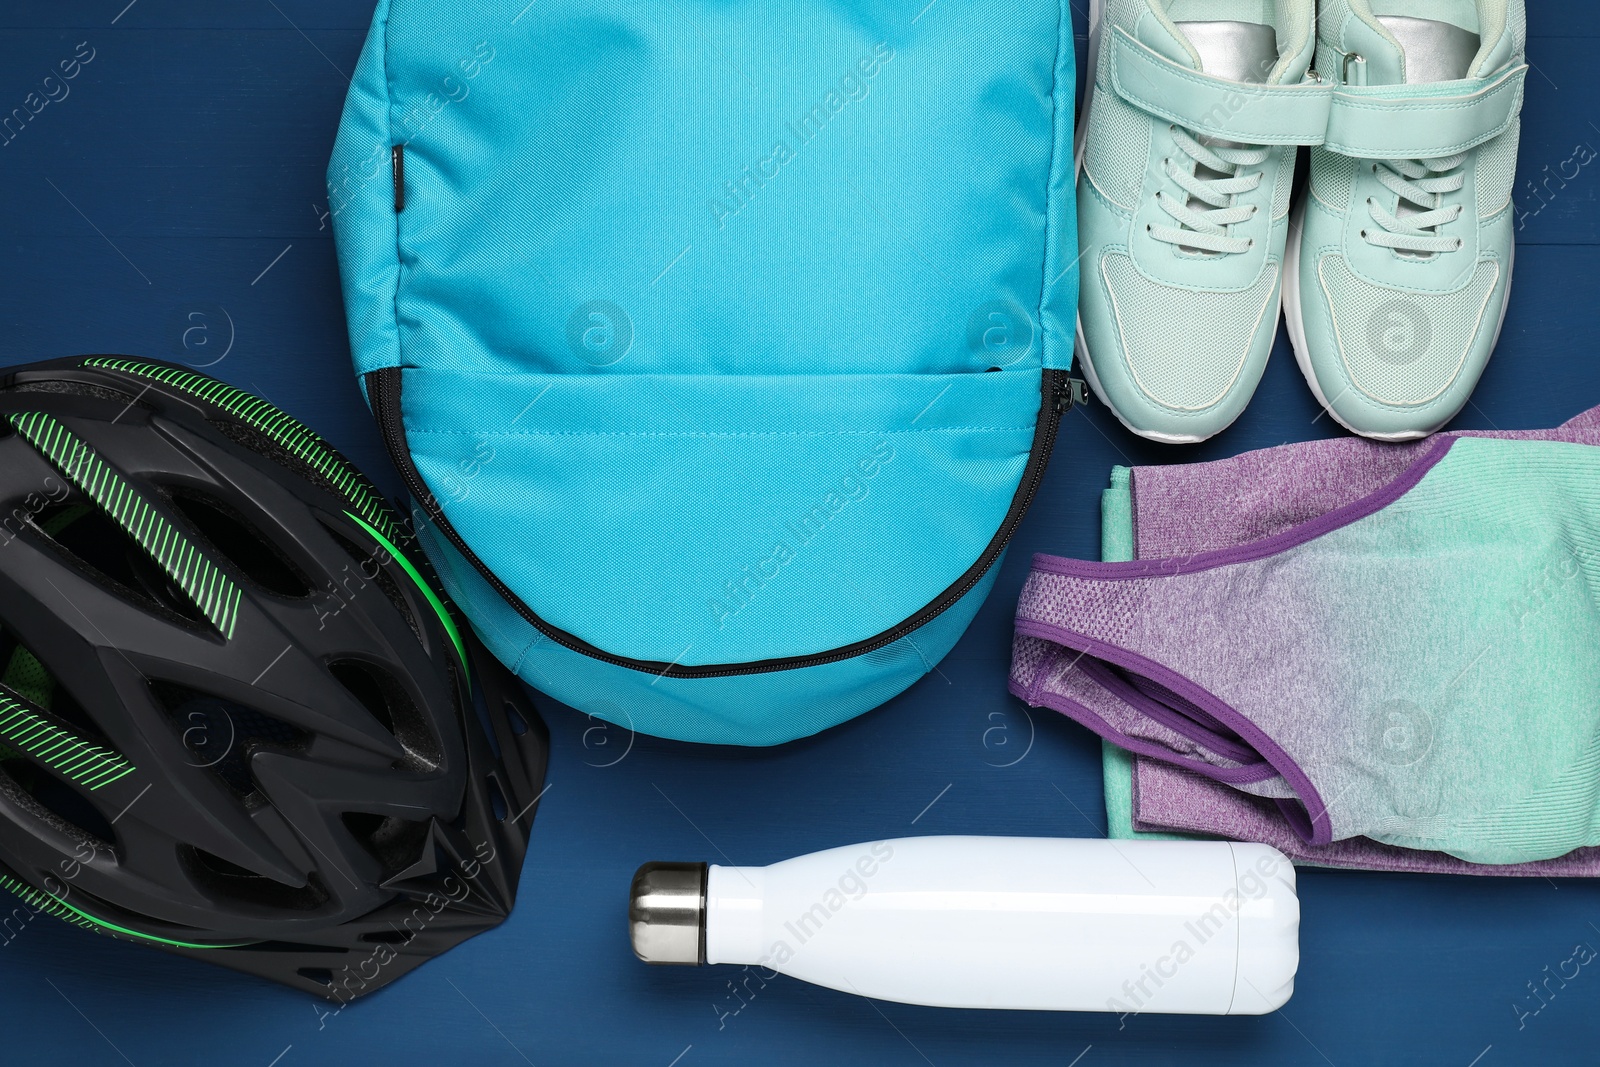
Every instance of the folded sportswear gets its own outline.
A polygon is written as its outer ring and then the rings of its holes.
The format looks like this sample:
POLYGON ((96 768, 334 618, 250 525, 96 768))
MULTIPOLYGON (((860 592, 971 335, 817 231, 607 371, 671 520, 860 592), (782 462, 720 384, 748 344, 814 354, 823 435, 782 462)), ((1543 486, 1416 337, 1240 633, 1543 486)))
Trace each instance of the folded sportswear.
MULTIPOLYGON (((1020 604, 1013 689, 1034 703, 1057 707, 1136 753, 1233 786, 1206 795, 1245 790, 1243 811, 1274 805, 1311 851, 1359 838, 1496 865, 1548 859, 1594 843, 1600 760, 1595 549, 1600 523, 1594 469, 1600 456, 1590 445, 1559 441, 1445 437, 1408 450, 1331 441, 1239 457, 1206 502, 1185 513, 1156 509, 1146 524, 1144 470, 1135 482, 1139 562, 1095 565, 1040 557, 1020 604), (1173 515, 1213 534, 1182 542, 1173 515), (1330 471, 1329 459, 1365 458, 1330 471)), ((1173 498, 1205 493, 1203 468, 1181 468, 1164 486, 1173 498)), ((1230 832, 1229 818, 1177 818, 1175 828, 1230 832)), ((1579 435, 1593 420, 1569 425, 1579 435)))

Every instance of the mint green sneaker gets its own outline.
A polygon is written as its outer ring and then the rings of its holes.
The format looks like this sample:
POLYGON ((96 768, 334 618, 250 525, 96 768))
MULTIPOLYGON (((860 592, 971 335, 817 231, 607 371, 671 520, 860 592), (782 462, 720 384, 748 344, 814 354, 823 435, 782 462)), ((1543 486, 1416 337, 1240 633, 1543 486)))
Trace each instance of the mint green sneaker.
POLYGON ((1228 427, 1244 409, 1260 380, 1276 331, 1296 146, 1323 140, 1333 88, 1308 75, 1314 47, 1314 0, 1095 0, 1091 7, 1090 80, 1080 132, 1078 198, 1082 272, 1078 335, 1079 365, 1100 398, 1133 433, 1169 444, 1201 441, 1228 427))
POLYGON ((1465 406, 1497 342, 1509 294, 1514 254, 1512 195, 1525 73, 1525 9, 1523 0, 1322 0, 1316 65, 1340 84, 1334 97, 1325 144, 1312 150, 1311 184, 1291 236, 1284 290, 1285 315, 1297 361, 1317 398, 1340 425, 1371 438, 1394 441, 1423 437, 1446 424, 1465 406))

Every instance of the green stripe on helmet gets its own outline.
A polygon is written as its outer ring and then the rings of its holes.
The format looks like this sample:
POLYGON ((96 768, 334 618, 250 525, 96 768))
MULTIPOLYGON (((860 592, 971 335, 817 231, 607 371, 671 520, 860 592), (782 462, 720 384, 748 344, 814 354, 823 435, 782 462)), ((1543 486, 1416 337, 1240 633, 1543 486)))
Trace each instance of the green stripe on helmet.
POLYGON ((0 887, 35 909, 76 925, 92 929, 96 925, 80 912, 67 906, 57 898, 6 876, 0 874, 0 887))
POLYGON ((117 752, 86 742, 41 716, 6 692, 0 690, 0 738, 16 753, 29 757, 93 791, 126 777, 135 770, 135 766, 117 752))
POLYGON ((112 469, 55 418, 37 411, 9 415, 12 425, 134 539, 141 544, 225 637, 232 638, 243 593, 192 542, 155 510, 112 469))
POLYGON ((84 360, 83 366, 116 371, 151 379, 217 406, 263 434, 306 463, 340 490, 355 511, 392 541, 404 537, 388 505, 357 470, 333 450, 318 434, 266 401, 221 382, 195 372, 134 360, 100 357, 84 360))
POLYGON ((114 936, 127 937, 146 942, 178 948, 195 949, 239 948, 256 942, 239 942, 227 944, 205 944, 168 939, 134 930, 97 918, 56 896, 36 889, 12 878, 0 874, 0 887, 37 910, 78 926, 114 936))
POLYGON ((345 514, 368 532, 402 567, 430 604, 453 643, 465 677, 470 685, 470 674, 465 649, 459 632, 448 610, 439 597, 424 579, 418 570, 392 541, 360 517, 350 512, 345 514))

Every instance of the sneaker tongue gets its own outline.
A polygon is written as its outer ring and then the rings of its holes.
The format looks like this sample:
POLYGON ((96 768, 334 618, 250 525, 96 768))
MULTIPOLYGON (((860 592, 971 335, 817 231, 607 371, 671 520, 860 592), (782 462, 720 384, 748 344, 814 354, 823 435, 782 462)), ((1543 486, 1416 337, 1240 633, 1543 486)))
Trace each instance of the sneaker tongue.
POLYGON ((1280 57, 1276 33, 1273 27, 1254 23, 1231 21, 1188 21, 1175 23, 1201 60, 1201 69, 1207 74, 1239 82, 1256 84, 1263 83, 1276 66, 1280 57))
MULTIPOLYGON (((1276 33, 1272 26, 1238 21, 1180 21, 1173 24, 1199 62, 1199 69, 1210 75, 1242 83, 1259 84, 1265 82, 1278 64, 1280 57, 1276 33)), ((1194 166, 1194 175, 1209 180, 1226 179, 1233 174, 1215 171, 1197 162, 1194 166)), ((1185 204, 1202 217, 1217 208, 1191 196, 1185 204)), ((1201 135, 1200 142, 1213 147, 1243 147, 1232 141, 1201 135)), ((1201 254, 1202 249, 1180 246, 1183 250, 1192 254, 1201 254)))
MULTIPOLYGON (((1469 76, 1472 64, 1480 48, 1480 37, 1475 33, 1447 22, 1403 16, 1375 16, 1373 20, 1398 42, 1399 48, 1380 35, 1375 28, 1363 26, 1356 48, 1365 61, 1358 66, 1366 85, 1419 84, 1457 80, 1469 76)), ((1395 209, 1395 217, 1403 219, 1422 213, 1425 209, 1401 197, 1395 209)), ((1400 251, 1402 257, 1427 258, 1425 254, 1400 251)))

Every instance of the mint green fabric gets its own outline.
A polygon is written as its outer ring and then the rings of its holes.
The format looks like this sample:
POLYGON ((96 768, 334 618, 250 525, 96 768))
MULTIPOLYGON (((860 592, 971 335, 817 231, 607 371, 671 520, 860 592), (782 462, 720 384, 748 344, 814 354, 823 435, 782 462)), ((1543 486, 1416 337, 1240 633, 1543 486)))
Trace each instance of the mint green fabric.
POLYGON ((1415 85, 1346 86, 1332 96, 1324 143, 1330 151, 1360 158, 1388 159, 1428 158, 1451 155, 1474 148, 1506 132, 1520 112, 1527 67, 1522 65, 1489 77, 1456 82, 1415 85))
MULTIPOLYGON (((1206 839, 1201 835, 1195 835, 1136 831, 1133 826, 1134 799, 1133 794, 1134 758, 1132 754, 1108 741, 1102 741, 1103 787, 1109 837, 1114 839, 1187 840, 1206 839)), ((1120 562, 1135 559, 1132 493, 1132 471, 1129 467, 1115 466, 1112 471, 1110 487, 1102 493, 1102 562, 1120 562)))
POLYGON ((1408 294, 1401 305, 1385 307, 1394 294, 1354 272, 1345 259, 1328 255, 1318 264, 1316 296, 1327 302, 1335 336, 1346 359, 1348 381, 1364 396, 1387 405, 1422 405, 1447 393, 1462 373, 1473 340, 1486 317, 1499 310, 1493 299, 1499 294, 1504 268, 1493 260, 1480 263, 1465 284, 1443 293, 1419 292, 1408 294))
POLYGON ((1192 303, 1196 295, 1183 287, 1162 285, 1144 275, 1129 256, 1108 252, 1101 265, 1101 277, 1094 281, 1104 286, 1120 324, 1128 377, 1147 395, 1158 395, 1174 413, 1207 413, 1236 391, 1252 354, 1251 338, 1276 329, 1277 275, 1264 272, 1250 288, 1237 293, 1210 294, 1210 314, 1194 324, 1198 328, 1174 330, 1171 308, 1192 303), (1235 330, 1231 315, 1236 313, 1244 331, 1235 330))
POLYGON ((1133 38, 1125 28, 1115 26, 1110 51, 1112 84, 1119 96, 1148 113, 1168 119, 1198 133, 1251 144, 1270 145, 1320 144, 1328 125, 1333 91, 1331 84, 1318 81, 1295 84, 1245 84, 1190 69, 1167 58, 1133 38))

